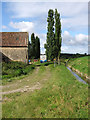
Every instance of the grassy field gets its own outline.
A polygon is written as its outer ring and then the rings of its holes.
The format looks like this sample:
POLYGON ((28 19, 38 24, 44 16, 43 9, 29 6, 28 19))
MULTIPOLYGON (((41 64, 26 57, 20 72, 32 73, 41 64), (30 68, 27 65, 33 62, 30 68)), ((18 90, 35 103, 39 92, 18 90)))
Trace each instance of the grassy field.
POLYGON ((70 61, 68 64, 74 68, 78 70, 84 74, 88 75, 88 56, 84 56, 86 57, 74 58, 71 60, 70 61))
MULTIPOLYGON (((38 81, 38 85, 37 89, 29 90, 25 92, 18 92, 10 94, 4 95, 3 95, 2 114, 3 118, 88 118, 88 85, 82 83, 77 80, 76 79, 64 65, 56 66, 55 69, 53 64, 51 64, 47 66, 42 65, 37 68, 29 75, 22 81, 23 86, 27 85, 31 88, 32 85, 34 89, 37 84, 38 81), (29 80, 29 82, 26 81, 29 80)), ((10 87, 9 90, 11 90, 14 88, 11 86, 15 86, 16 85, 12 82, 10 87)), ((6 90, 7 92, 8 90, 8 89, 6 90)), ((18 83, 17 86, 19 85, 18 83)))

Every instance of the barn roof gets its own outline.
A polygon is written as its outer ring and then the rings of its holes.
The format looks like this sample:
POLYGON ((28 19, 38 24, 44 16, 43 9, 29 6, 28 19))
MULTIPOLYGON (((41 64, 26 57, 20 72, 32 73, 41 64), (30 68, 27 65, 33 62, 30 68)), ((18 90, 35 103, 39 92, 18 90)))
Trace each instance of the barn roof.
POLYGON ((28 44, 28 42, 29 36, 27 32, 0 32, 0 46, 5 47, 11 47, 20 46, 24 47, 25 45, 25 48, 28 44))

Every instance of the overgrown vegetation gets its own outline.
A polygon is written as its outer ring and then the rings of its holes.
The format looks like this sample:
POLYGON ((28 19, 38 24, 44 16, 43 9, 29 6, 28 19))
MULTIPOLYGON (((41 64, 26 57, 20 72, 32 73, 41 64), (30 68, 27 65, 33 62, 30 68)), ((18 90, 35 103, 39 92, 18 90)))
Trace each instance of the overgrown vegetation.
POLYGON ((20 62, 11 62, 7 63, 3 62, 2 65, 2 79, 6 79, 19 76, 28 74, 29 72, 35 68, 35 65, 28 65, 24 63, 20 62))

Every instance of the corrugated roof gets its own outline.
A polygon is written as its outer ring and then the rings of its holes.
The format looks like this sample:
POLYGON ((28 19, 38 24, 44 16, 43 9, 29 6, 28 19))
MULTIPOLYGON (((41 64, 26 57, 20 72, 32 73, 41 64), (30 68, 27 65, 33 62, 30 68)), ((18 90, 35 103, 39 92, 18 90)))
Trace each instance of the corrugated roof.
POLYGON ((29 45, 28 44, 28 42, 29 36, 27 32, 0 32, 0 46, 4 46, 2 47, 7 46, 7 47, 10 46, 8 47, 15 46, 23 46, 21 47, 29 45))

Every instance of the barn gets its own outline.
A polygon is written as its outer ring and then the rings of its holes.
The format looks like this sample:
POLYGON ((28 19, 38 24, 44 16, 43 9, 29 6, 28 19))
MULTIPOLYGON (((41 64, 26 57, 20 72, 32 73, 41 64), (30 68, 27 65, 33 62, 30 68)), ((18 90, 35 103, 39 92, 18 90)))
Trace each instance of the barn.
POLYGON ((29 40, 29 34, 26 32, 0 32, 0 52, 2 55, 2 60, 7 61, 11 60, 12 61, 20 61, 26 63, 28 63, 28 54, 29 40))

